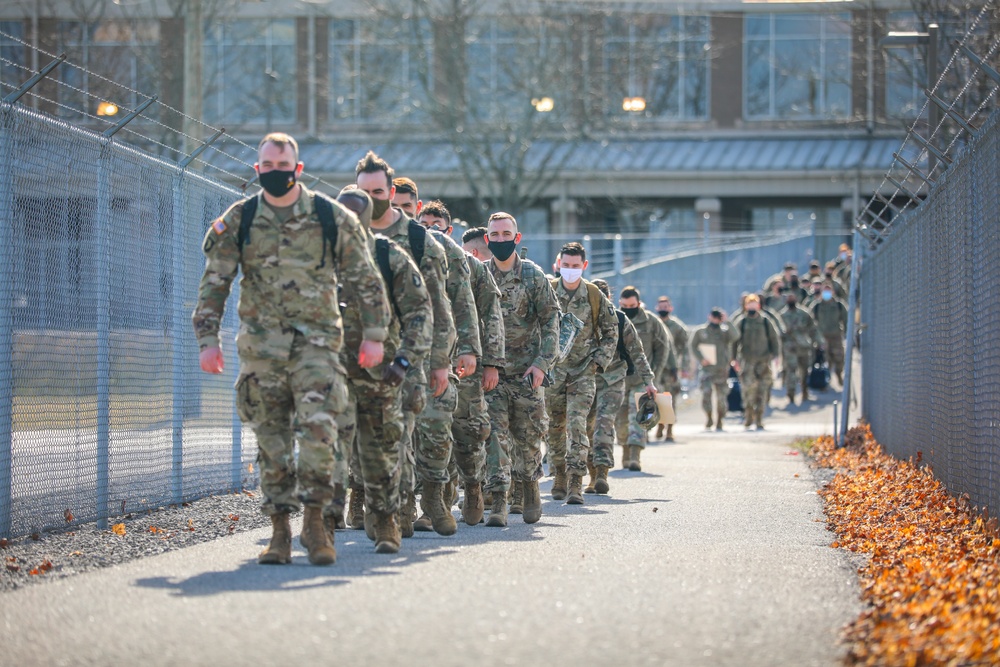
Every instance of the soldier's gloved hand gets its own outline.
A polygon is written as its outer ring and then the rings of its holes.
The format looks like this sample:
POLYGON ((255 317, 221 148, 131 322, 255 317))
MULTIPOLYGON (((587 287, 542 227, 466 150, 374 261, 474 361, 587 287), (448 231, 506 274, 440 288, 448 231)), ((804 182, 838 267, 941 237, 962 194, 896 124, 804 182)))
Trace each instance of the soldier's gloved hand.
POLYGON ((477 364, 477 360, 475 355, 467 354, 463 354, 458 357, 458 362, 456 371, 459 378, 469 377, 475 373, 477 364))
POLYGON ((386 365, 381 377, 381 381, 393 387, 399 386, 403 381, 410 367, 410 363, 404 356, 397 356, 393 361, 386 365))
POLYGON ((223 372, 224 368, 224 360, 221 348, 217 347, 212 347, 204 349, 200 352, 199 359, 201 369, 205 372, 213 374, 219 374, 223 372))

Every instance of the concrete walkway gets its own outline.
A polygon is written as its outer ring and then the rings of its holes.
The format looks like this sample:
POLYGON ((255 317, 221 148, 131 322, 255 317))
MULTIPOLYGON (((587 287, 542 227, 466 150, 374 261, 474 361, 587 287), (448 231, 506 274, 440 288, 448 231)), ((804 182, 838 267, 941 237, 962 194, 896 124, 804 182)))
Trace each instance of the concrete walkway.
POLYGON ((373 665, 742 665, 838 665, 843 652, 837 641, 840 628, 860 611, 855 571, 844 552, 831 548, 832 535, 825 530, 817 484, 802 455, 788 446, 798 436, 815 436, 832 430, 832 393, 805 409, 778 410, 765 420, 768 431, 747 433, 732 419, 724 433, 704 433, 694 397, 682 411, 676 444, 655 443, 643 453, 643 473, 613 472, 609 497, 587 496, 585 506, 567 506, 550 499, 551 480, 543 480, 543 521, 528 527, 515 516, 506 530, 461 525, 454 538, 419 533, 395 556, 377 556, 361 530, 337 534, 338 564, 329 568, 310 567, 297 541, 293 566, 257 567, 254 557, 267 539, 266 531, 254 531, 113 568, 24 588, 0 596, 0 665, 373 665))

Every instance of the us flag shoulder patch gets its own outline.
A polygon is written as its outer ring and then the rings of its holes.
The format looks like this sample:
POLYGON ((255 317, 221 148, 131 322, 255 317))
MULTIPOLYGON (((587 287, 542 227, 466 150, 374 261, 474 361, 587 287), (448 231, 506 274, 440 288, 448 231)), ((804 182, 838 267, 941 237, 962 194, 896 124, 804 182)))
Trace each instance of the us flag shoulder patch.
POLYGON ((212 223, 212 229, 217 233, 215 234, 221 235, 226 229, 225 223, 221 217, 212 223))

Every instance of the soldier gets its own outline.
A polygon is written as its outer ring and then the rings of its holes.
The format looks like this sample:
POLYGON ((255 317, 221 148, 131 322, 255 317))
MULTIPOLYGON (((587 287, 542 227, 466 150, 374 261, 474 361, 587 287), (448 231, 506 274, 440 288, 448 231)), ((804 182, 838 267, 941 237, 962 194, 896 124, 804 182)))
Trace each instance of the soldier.
POLYGON ((776 312, 780 311, 784 306, 786 301, 785 296, 785 283, 781 278, 772 282, 770 288, 763 300, 763 306, 767 309, 776 312))
MULTIPOLYGON (((672 301, 667 295, 659 297, 657 304, 657 313, 660 319, 672 337, 672 349, 665 368, 657 384, 661 390, 670 392, 672 405, 675 415, 677 414, 677 398, 681 391, 680 369, 686 368, 689 362, 688 349, 688 334, 685 323, 672 315, 673 311, 672 301)), ((673 424, 667 424, 665 442, 673 442, 673 424)), ((655 437, 660 438, 664 436, 664 426, 659 423, 655 437)))
POLYGON ((484 382, 491 426, 487 450, 487 491, 492 493, 493 501, 488 526, 504 527, 507 522, 507 496, 512 470, 515 481, 521 482, 523 497, 523 518, 526 523, 536 522, 541 517, 541 503, 538 482, 542 472, 539 439, 547 431, 548 422, 542 385, 555 360, 559 337, 559 306, 550 284, 538 265, 514 253, 521 239, 516 220, 509 213, 497 212, 490 216, 486 241, 493 256, 487 266, 500 291, 506 338, 506 363, 502 369, 485 368, 484 382))
POLYGON ((397 177, 393 179, 394 194, 392 200, 392 205, 400 209, 409 217, 414 220, 419 220, 419 215, 423 206, 423 202, 418 197, 418 189, 416 184, 412 179, 405 177, 397 177))
MULTIPOLYGON (((672 348, 671 335, 656 315, 642 307, 640 291, 632 286, 627 286, 620 293, 619 304, 634 326, 640 338, 655 381, 663 372, 668 363, 672 348)), ((623 451, 622 467, 634 471, 641 471, 640 454, 647 441, 647 431, 639 426, 632 417, 635 411, 635 404, 632 399, 634 392, 647 391, 640 377, 633 375, 626 378, 626 396, 616 421, 617 437, 623 451)))
MULTIPOLYGON (((395 192, 392 183, 394 172, 389 164, 370 151, 356 165, 357 186, 371 196, 373 201, 372 230, 390 238, 410 253, 419 268, 431 298, 434 311, 433 322, 434 337, 430 354, 422 368, 411 369, 403 383, 404 434, 400 444, 402 455, 400 527, 403 538, 412 536, 415 510, 415 458, 414 445, 427 440, 413 441, 416 416, 424 410, 427 402, 425 394, 426 373, 429 375, 430 398, 439 399, 453 388, 450 381, 452 354, 456 340, 456 330, 446 289, 448 266, 444 248, 425 228, 408 218, 402 210, 390 206, 395 192)), ((450 526, 444 514, 439 513, 442 529, 447 531, 450 526)), ((436 460, 432 452, 425 452, 424 461, 436 460)))
POLYGON ((207 259, 193 320, 200 351, 200 367, 206 372, 221 373, 224 365, 218 337, 221 319, 233 279, 242 268, 239 310, 241 325, 237 343, 241 371, 236 386, 238 412, 242 421, 252 427, 257 437, 263 512, 272 519, 272 538, 257 560, 262 564, 291 563, 290 513, 305 505, 301 538, 312 564, 332 564, 337 555, 325 528, 322 511, 333 498, 332 475, 336 459, 343 460, 343 448, 338 445, 336 416, 347 407, 347 385, 338 356, 342 343, 342 326, 337 297, 338 280, 367 305, 361 316, 363 338, 358 349, 358 367, 375 368, 381 365, 389 320, 385 289, 370 252, 366 235, 354 213, 297 183, 303 169, 295 139, 281 132, 266 135, 259 144, 256 170, 264 192, 234 204, 208 229, 202 246, 207 259), (300 448, 297 459, 293 453, 296 440, 300 448))
POLYGON ((786 287, 791 280, 791 276, 797 273, 797 265, 793 262, 786 262, 783 267, 783 271, 769 277, 765 282, 763 286, 763 292, 766 294, 771 292, 771 287, 773 283, 780 280, 786 287))
MULTIPOLYGON (((400 532, 396 517, 400 507, 399 486, 401 468, 399 442, 402 436, 403 418, 399 388, 409 368, 421 365, 431 346, 433 315, 431 300, 418 268, 408 253, 391 240, 371 234, 370 227, 372 202, 368 194, 352 185, 341 192, 338 201, 357 214, 368 235, 369 245, 387 287, 392 319, 385 345, 386 358, 392 360, 381 368, 363 369, 354 361, 353 351, 360 342, 362 313, 368 306, 354 292, 344 292, 346 307, 344 311, 345 344, 340 358, 348 372, 349 406, 338 419, 339 432, 344 443, 353 443, 351 459, 352 492, 360 502, 358 487, 364 495, 364 504, 370 511, 361 517, 378 553, 397 553, 400 547, 400 532)), ((326 525, 329 532, 335 527, 337 507, 328 508, 326 525)), ((341 472, 337 488, 342 490, 346 481, 341 472)))
MULTIPOLYGON (((426 515, 415 524, 415 528, 428 529, 432 524, 436 532, 441 533, 438 528, 441 521, 432 510, 436 507, 448 508, 445 520, 452 519, 450 509, 454 491, 450 484, 449 466, 454 448, 453 422, 458 403, 458 381, 475 376, 477 368, 477 359, 482 356, 479 325, 479 317, 471 284, 469 257, 448 234, 451 228, 451 214, 441 201, 433 201, 420 209, 420 222, 444 247, 448 260, 446 290, 453 312, 457 334, 457 342, 454 357, 457 375, 453 378, 448 392, 439 399, 433 399, 417 421, 417 465, 424 482, 421 506, 426 515), (439 490, 443 496, 439 504, 437 500, 439 482, 448 488, 439 490)), ((474 504, 465 517, 467 521, 478 513, 475 523, 482 517, 474 504)), ((475 475, 475 462, 463 457, 465 469, 475 475)))
POLYGON ((809 373, 814 357, 814 349, 819 345, 819 336, 815 321, 808 311, 798 306, 798 297, 793 291, 786 294, 787 303, 786 308, 780 313, 786 330, 781 334, 784 372, 783 380, 791 406, 795 404, 796 385, 801 384, 802 402, 809 400, 808 383, 809 373))
MULTIPOLYGON (((552 499, 559 500, 566 499, 568 504, 583 504, 582 479, 588 471, 587 463, 590 452, 590 442, 587 431, 587 420, 596 394, 596 375, 602 373, 611 363, 617 347, 617 323, 613 306, 597 287, 582 278, 583 271, 587 268, 586 251, 580 243, 570 242, 563 246, 560 253, 559 278, 550 281, 563 313, 572 313, 584 324, 566 357, 554 368, 552 384, 545 391, 545 402, 549 418, 547 441, 549 463, 555 471, 555 480, 552 487, 552 499)), ((607 487, 608 466, 601 464, 595 472, 607 487)))
POLYGON ((766 403, 765 392, 768 392, 773 381, 770 365, 780 352, 780 342, 778 328, 760 312, 760 298, 754 293, 746 298, 744 316, 733 321, 732 328, 736 330, 738 337, 732 346, 743 394, 745 426, 749 431, 755 423, 758 430, 763 430, 762 417, 766 403))
POLYGON ((812 312, 819 331, 823 338, 828 361, 837 378, 838 383, 843 387, 844 343, 848 320, 848 308, 843 302, 835 298, 833 284, 830 280, 823 284, 820 301, 813 305, 812 312))
MULTIPOLYGON (((641 340, 633 324, 623 311, 616 309, 617 331, 617 345, 611 362, 602 373, 597 374, 595 398, 588 417, 588 430, 592 445, 588 460, 590 479, 585 493, 607 494, 609 489, 606 471, 614 466, 614 445, 616 441, 616 420, 626 395, 626 377, 635 375, 645 385, 647 393, 651 390, 655 393, 652 370, 644 353, 641 340)), ((610 299, 610 289, 606 281, 598 279, 592 282, 610 299)))
POLYGON ((691 353, 700 367, 700 386, 702 394, 702 406, 707 416, 706 430, 713 428, 712 391, 715 390, 715 396, 717 420, 714 422, 716 431, 723 431, 723 420, 727 411, 728 373, 731 363, 731 346, 739 335, 726 321, 726 313, 720 308, 716 307, 710 311, 707 322, 692 333, 689 346, 691 353))
POLYGON ((810 261, 808 271, 806 275, 801 277, 801 281, 806 286, 810 285, 817 278, 822 278, 822 266, 819 260, 814 259, 810 261))

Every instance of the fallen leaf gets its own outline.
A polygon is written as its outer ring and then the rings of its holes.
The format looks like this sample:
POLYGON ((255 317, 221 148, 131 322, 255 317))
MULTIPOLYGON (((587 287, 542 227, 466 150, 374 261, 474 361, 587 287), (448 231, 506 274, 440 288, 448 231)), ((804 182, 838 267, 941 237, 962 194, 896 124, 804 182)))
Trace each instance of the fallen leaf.
POLYGON ((149 526, 149 532, 155 534, 162 531, 155 526, 149 526))
POLYGON ((790 450, 786 452, 787 457, 788 456, 797 456, 801 453, 797 450, 790 450))
POLYGON ((111 529, 112 532, 120 536, 124 536, 126 533, 126 528, 124 523, 117 523, 112 526, 111 529))
POLYGON ((47 572, 49 571, 54 567, 50 560, 46 559, 40 564, 38 569, 42 572, 47 572))
POLYGON ((1 539, 0 540, 0 548, 7 548, 9 544, 9 542, 7 538, 3 538, 1 539))
POLYGON ((70 553, 71 556, 81 556, 84 554, 80 551, 75 551, 70 553))
POLYGON ((251 474, 252 473, 254 472, 254 468, 252 463, 248 464, 248 470, 251 474))
POLYGON ((20 566, 16 564, 12 563, 6 563, 5 565, 7 570, 12 572, 16 572, 20 571, 20 566))
POLYGON ((187 530, 193 532, 195 531, 194 523, 192 519, 188 520, 187 530))
POLYGON ((41 535, 37 532, 33 532, 30 536, 32 540, 36 541, 40 540, 41 535))
POLYGON ((229 514, 228 519, 229 517, 229 520, 234 522, 239 521, 240 516, 233 514, 229 514))
POLYGON ((796 472, 793 476, 793 477, 798 478, 799 476, 798 472, 797 474, 796 472))
POLYGON ((658 511, 658 507, 653 507, 652 510, 654 513, 658 511))
POLYGON ((67 508, 64 512, 64 517, 67 523, 69 523, 73 521, 75 517, 74 516, 70 509, 67 508))

